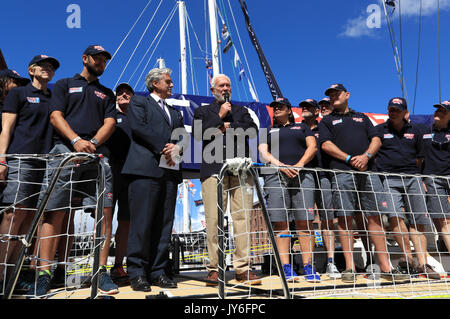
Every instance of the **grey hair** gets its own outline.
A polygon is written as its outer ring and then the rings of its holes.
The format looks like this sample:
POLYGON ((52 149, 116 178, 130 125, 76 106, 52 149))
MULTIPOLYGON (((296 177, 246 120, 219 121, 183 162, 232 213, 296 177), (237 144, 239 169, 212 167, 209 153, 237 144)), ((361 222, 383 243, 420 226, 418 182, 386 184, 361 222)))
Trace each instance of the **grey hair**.
POLYGON ((216 82, 219 77, 225 77, 231 84, 231 80, 227 75, 223 74, 218 74, 214 76, 211 81, 211 87, 214 88, 215 88, 215 86, 216 82))
POLYGON ((172 72, 172 70, 168 68, 155 68, 151 70, 150 70, 145 79, 145 84, 147 88, 150 92, 154 92, 153 81, 160 82, 164 74, 166 74, 170 75, 172 72))

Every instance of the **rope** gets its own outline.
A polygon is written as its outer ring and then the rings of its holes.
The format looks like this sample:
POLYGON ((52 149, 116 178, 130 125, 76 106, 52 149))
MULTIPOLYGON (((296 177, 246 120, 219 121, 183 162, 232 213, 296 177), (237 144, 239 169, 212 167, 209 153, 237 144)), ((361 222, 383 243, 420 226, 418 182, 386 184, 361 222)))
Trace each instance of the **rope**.
MULTIPOLYGON (((228 19, 223 1, 224 0, 220 0, 218 4, 219 4, 220 9, 218 9, 218 14, 221 20, 222 23, 222 27, 224 24, 227 28, 230 25, 228 19), (223 14, 220 12, 223 11, 223 14)), ((234 66, 234 62, 231 62, 232 66, 233 74, 234 79, 236 84, 240 83, 238 82, 236 76, 236 69, 234 66)), ((248 100, 248 96, 245 89, 244 83, 245 82, 241 81, 241 85, 244 91, 247 100, 248 100)), ((236 85, 236 88, 238 92, 238 96, 241 100, 241 96, 240 92, 239 87, 240 86, 236 85)), ((228 29, 228 34, 230 39, 233 40, 230 29, 228 29)), ((236 51, 236 47, 233 42, 235 53, 236 51)))
MULTIPOLYGON (((143 74, 147 68, 148 65, 162 38, 176 11, 177 6, 175 5, 170 14, 166 19, 162 26, 155 37, 142 58, 136 70, 138 69, 142 62, 145 57, 156 40, 159 36, 161 32, 163 32, 162 33, 151 54, 139 77, 134 86, 135 90, 143 74)), ((131 81, 131 76, 130 78, 130 83, 131 81)), ((134 72, 132 76, 134 76, 134 72)), ((144 86, 145 88, 145 83, 144 86)))
POLYGON ((418 51, 417 55, 416 74, 415 89, 414 93, 413 110, 413 115, 415 111, 416 99, 418 83, 419 64, 420 60, 421 40, 422 17, 422 0, 420 0, 419 15, 419 23, 418 42, 418 51))
MULTIPOLYGON (((407 92, 405 83, 403 70, 402 65, 402 60, 399 55, 398 51, 398 47, 396 43, 394 29, 393 29, 390 15, 387 12, 386 3, 387 2, 383 1, 383 5, 386 18, 387 22, 388 29, 390 37, 391 43, 392 48, 394 53, 394 59, 398 75, 400 82, 403 97, 406 99, 408 104, 409 104, 409 100, 407 92)), ((395 11, 395 6, 394 9, 395 11)))
MULTIPOLYGON (((165 33, 173 18, 176 11, 176 6, 171 14, 170 18, 165 27, 163 31, 162 29, 162 33, 151 54, 147 62, 147 63, 142 71, 140 76, 136 84, 136 87, 139 82, 143 74, 155 52, 165 33)), ((146 88, 145 87, 145 83, 142 84, 142 89, 146 88)))
POLYGON ((121 47, 126 40, 130 34, 132 30, 133 30, 137 23, 140 19, 147 8, 150 4, 152 0, 149 0, 147 4, 141 12, 137 19, 122 41, 119 46, 114 53, 105 69, 106 71, 106 69, 113 60, 121 47))
MULTIPOLYGON (((195 80, 195 70, 193 67, 193 62, 191 45, 189 28, 186 28, 187 39, 189 55, 190 69, 191 74, 191 78, 193 94, 198 94, 198 89, 196 92, 196 84, 197 84, 195 80)), ((184 23, 186 27, 188 24, 187 22, 188 18, 187 14, 187 10, 185 10, 185 21, 182 23, 184 23)))
POLYGON ((209 54, 208 53, 208 52, 202 49, 200 42, 198 38, 197 33, 196 33, 191 20, 189 15, 187 11, 186 12, 186 17, 188 22, 191 27, 195 38, 200 51, 205 55, 209 54))
POLYGON ((151 19, 147 25, 138 42, 128 60, 126 64, 117 81, 114 86, 115 87, 117 86, 124 73, 127 68, 137 49, 141 42, 149 27, 157 13, 163 1, 163 0, 161 0, 153 15, 151 19))
MULTIPOLYGON (((208 44, 207 19, 207 0, 204 0, 204 15, 203 13, 204 19, 204 24, 205 44, 206 59, 205 61, 207 64, 209 53, 208 48, 208 44)), ((206 90, 208 97, 210 94, 210 90, 209 92, 210 84, 210 83, 208 75, 208 69, 206 69, 206 79, 205 77, 206 85, 206 90)))
POLYGON ((242 177, 245 180, 247 176, 247 171, 251 168, 253 163, 251 158, 234 158, 230 159, 225 160, 227 165, 228 165, 228 169, 233 175, 242 177))
POLYGON ((242 42, 239 31, 234 15, 233 10, 232 11, 230 0, 228 0, 228 3, 232 17, 233 21, 238 37, 244 57, 245 62, 248 70, 249 71, 249 75, 253 89, 258 100, 259 100, 259 98, 254 81, 253 77, 247 58, 242 42))
MULTIPOLYGON (((207 51, 203 50, 201 46, 200 41, 196 32, 195 33, 194 25, 193 25, 190 17, 188 12, 186 10, 186 18, 188 23, 191 28, 195 38, 195 40, 199 49, 202 54, 202 60, 204 60, 206 59, 208 55, 207 51)), ((198 85, 197 81, 195 81, 195 89, 197 93, 199 92, 198 85)), ((195 77, 195 69, 193 69, 192 72, 194 75, 195 77)), ((191 53, 191 63, 192 63, 192 55, 191 53)), ((191 50, 190 46, 189 49, 190 50, 191 50)), ((191 64, 191 68, 192 68, 192 64, 191 64)))
POLYGON ((440 45, 440 0, 437 0, 437 5, 438 13, 437 11, 438 25, 438 73, 439 91, 439 103, 442 101, 441 96, 441 57, 440 50, 441 52, 440 45))
MULTIPOLYGON (((152 42, 149 46, 145 53, 141 59, 138 65, 133 72, 128 81, 128 83, 130 83, 132 78, 139 68, 143 61, 145 57, 149 51, 153 44, 156 40, 163 27, 165 26, 170 16, 173 15, 176 9, 176 5, 175 5, 172 10, 171 12, 164 22, 162 26, 155 37, 154 38, 152 42)), ((137 85, 136 83, 135 88, 137 85)), ((157 64, 156 62, 155 65, 157 64)))
POLYGON ((401 0, 397 0, 399 1, 399 24, 400 42, 400 64, 402 72, 402 85, 405 86, 403 75, 404 66, 403 51, 403 44, 402 27, 402 23, 401 4, 401 0))

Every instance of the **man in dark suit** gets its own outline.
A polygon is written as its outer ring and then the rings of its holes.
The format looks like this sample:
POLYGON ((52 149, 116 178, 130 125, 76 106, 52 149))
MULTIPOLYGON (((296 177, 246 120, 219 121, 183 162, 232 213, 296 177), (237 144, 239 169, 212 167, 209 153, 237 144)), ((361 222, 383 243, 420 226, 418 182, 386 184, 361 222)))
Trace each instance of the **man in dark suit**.
POLYGON ((151 291, 150 283, 166 288, 176 288, 178 284, 174 280, 168 277, 165 271, 167 267, 178 185, 182 181, 179 156, 183 147, 183 139, 177 142, 172 138, 178 131, 183 135, 184 129, 183 120, 181 112, 168 105, 164 100, 171 96, 171 91, 173 86, 170 69, 151 69, 146 78, 146 85, 151 94, 147 97, 133 96, 131 100, 128 115, 129 122, 132 133, 132 140, 126 161, 121 174, 127 174, 129 178, 129 188, 130 228, 127 251, 127 267, 132 289, 136 291, 151 291))
MULTIPOLYGON (((207 285, 214 286, 218 284, 218 240, 217 223, 218 219, 217 210, 217 177, 226 159, 238 157, 250 157, 250 151, 248 141, 250 135, 257 135, 257 127, 246 108, 229 102, 231 97, 231 81, 226 75, 220 74, 214 77, 211 82, 211 91, 216 99, 213 103, 197 108, 194 113, 194 138, 203 140, 202 151, 202 162, 200 172, 200 177, 202 185, 202 195, 205 211, 207 238, 207 244, 209 259, 207 285), (201 137, 197 136, 197 131, 202 133, 201 137)), ((249 264, 250 256, 249 234, 250 230, 250 214, 253 204, 253 181, 249 176, 245 181, 245 185, 241 185, 238 176, 226 175, 223 181, 224 199, 224 208, 226 212, 227 194, 230 193, 230 210, 233 221, 234 239, 235 250, 233 264, 237 281, 242 283, 261 284, 260 278, 252 272, 249 264)))

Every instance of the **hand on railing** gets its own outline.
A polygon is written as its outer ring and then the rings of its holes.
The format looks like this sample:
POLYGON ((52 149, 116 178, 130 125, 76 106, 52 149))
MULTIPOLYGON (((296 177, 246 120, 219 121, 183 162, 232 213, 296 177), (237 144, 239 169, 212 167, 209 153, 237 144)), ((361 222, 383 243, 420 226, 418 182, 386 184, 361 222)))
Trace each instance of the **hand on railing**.
POLYGON ((279 168, 281 169, 279 170, 287 176, 287 177, 292 178, 296 177, 298 174, 298 170, 295 169, 291 167, 288 167, 284 164, 279 166, 286 166, 286 167, 279 168))

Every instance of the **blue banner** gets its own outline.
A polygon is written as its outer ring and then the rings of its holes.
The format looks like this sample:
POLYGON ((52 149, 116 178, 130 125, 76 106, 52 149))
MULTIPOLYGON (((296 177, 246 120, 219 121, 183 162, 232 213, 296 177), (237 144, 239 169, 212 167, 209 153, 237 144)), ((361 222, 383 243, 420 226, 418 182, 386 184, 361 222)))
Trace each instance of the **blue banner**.
MULTIPOLYGON (((215 99, 214 97, 191 95, 174 94, 172 97, 166 100, 168 104, 176 108, 182 112, 186 129, 189 133, 192 133, 193 118, 195 109, 203 105, 212 103, 215 99)), ((256 102, 244 102, 231 100, 232 104, 240 105, 247 107, 252 117, 259 129, 264 128, 269 128, 271 125, 271 110, 267 104, 256 102)), ((184 170, 198 171, 200 169, 202 145, 200 141, 196 141, 191 134, 191 144, 188 153, 192 156, 183 165, 184 170)), ((410 115, 411 122, 420 124, 424 127, 429 127, 433 122, 433 115, 410 115)), ((372 120, 374 125, 379 124, 387 119, 387 115, 383 114, 366 113, 372 120)), ((255 158, 259 158, 257 148, 257 141, 250 144, 251 151, 255 158)), ((302 120, 301 115, 301 108, 293 107, 295 118, 297 122, 302 120)), ((137 95, 147 96, 148 92, 136 92, 137 95)))

